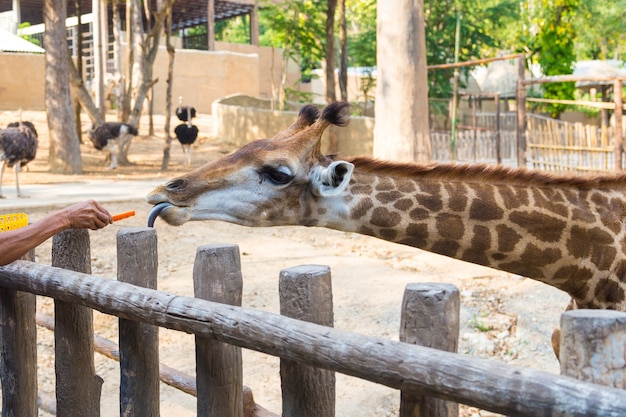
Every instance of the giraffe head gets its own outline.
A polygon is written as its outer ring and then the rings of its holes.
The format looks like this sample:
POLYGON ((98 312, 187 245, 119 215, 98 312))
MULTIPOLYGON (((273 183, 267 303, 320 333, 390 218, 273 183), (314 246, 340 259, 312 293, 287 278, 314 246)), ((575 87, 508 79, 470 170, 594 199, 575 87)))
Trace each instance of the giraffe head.
POLYGON ((159 215, 170 225, 180 225, 188 221, 207 220, 220 220, 248 226, 266 226, 308 224, 307 213, 312 210, 311 202, 336 199, 349 183, 353 168, 353 164, 343 161, 334 161, 321 154, 321 137, 326 128, 331 125, 345 126, 348 122, 347 103, 337 102, 328 106, 320 113, 317 107, 309 104, 300 110, 297 120, 288 128, 270 139, 260 139, 249 143, 238 150, 216 161, 207 163, 185 175, 175 178, 153 190, 147 197, 147 202, 154 205, 165 203, 166 207, 159 215))

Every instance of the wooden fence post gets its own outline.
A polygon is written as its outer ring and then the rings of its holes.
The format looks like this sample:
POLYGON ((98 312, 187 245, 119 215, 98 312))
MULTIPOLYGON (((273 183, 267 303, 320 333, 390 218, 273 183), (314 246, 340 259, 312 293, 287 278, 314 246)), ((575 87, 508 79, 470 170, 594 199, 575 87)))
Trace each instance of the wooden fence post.
MULTIPOLYGON (((55 328, 54 336, 55 342, 55 363, 56 385, 57 415, 81 417, 100 416, 100 406, 102 378, 96 375, 94 362, 93 327, 93 313, 92 309, 63 301, 55 300, 54 306, 55 328)), ((56 234, 52 241, 52 266, 83 273, 91 273, 90 244, 89 232, 84 229, 69 229, 56 234)))
MULTIPOLYGON (((2 390, 2 417, 22 416, 27 417, 37 417, 38 413, 37 400, 37 362, 35 317, 36 313, 36 296, 30 293, 12 290, 0 287, 0 374, 2 390)), ((33 249, 22 258, 29 261, 35 261, 35 254, 33 249)))
POLYGON ((622 158, 623 154, 622 121, 623 106, 622 91, 622 79, 616 78, 613 85, 615 110, 614 113, 614 138, 615 160, 615 171, 622 171, 623 167, 622 158))
MULTIPOLYGON (((331 277, 329 266, 313 265, 303 265, 285 269, 280 272, 279 287, 280 313, 285 316, 330 327, 334 325, 331 277)), ((335 417, 335 372, 321 369, 289 360, 281 359, 280 368, 283 403, 282 417, 335 417)))
POLYGON ((517 124, 517 159, 518 167, 526 167, 527 158, 526 155, 526 149, 527 145, 526 140, 526 86, 524 82, 525 76, 525 64, 524 55, 520 54, 518 57, 518 77, 516 91, 516 102, 517 124))
MULTIPOLYGON (((224 416, 243 417, 243 371, 241 348, 211 339, 196 336, 196 358, 197 416, 218 417, 224 416)), ((241 268, 239 249, 238 245, 208 245, 197 248, 193 271, 194 289, 194 297, 235 306, 241 306, 243 282, 241 268)))
MULTIPOLYGON (((160 415, 160 390, 158 340, 158 326, 123 319, 119 319, 119 338, 121 378, 120 387, 120 415, 124 417, 152 417, 160 415)), ((124 282, 152 289, 157 289, 158 256, 157 247, 157 236, 155 228, 130 228, 118 231, 117 238, 117 271, 118 281, 124 282)))
MULTIPOLYGON (((459 291, 454 285, 434 283, 407 284, 404 292, 400 330, 400 341, 450 352, 456 352, 458 348, 460 304, 460 296, 459 291)), ((420 395, 418 393, 401 391, 400 417, 458 417, 458 404, 420 395)))
POLYGON ((623 389, 626 389, 626 313, 609 310, 574 310, 563 313, 561 317, 561 335, 560 354, 561 374, 581 380, 623 389))

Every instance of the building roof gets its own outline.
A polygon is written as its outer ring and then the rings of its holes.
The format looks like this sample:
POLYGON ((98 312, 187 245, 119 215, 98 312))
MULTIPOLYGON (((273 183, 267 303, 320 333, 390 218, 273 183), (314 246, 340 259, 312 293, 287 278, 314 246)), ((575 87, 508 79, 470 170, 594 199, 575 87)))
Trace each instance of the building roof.
POLYGON ((46 51, 44 49, 3 29, 0 29, 0 51, 7 52, 14 52, 37 53, 43 53, 46 51))
MULTIPOLYGON (((173 29, 181 29, 198 25, 207 22, 207 0, 186 0, 174 2, 172 13, 172 22, 173 29)), ((255 5, 255 0, 235 0, 223 1, 215 0, 214 5, 215 17, 215 21, 223 20, 242 15, 249 14, 255 5)), ((21 22, 28 22, 32 25, 43 23, 43 0, 20 0, 21 22)), ((81 14, 92 13, 92 0, 80 0, 81 14)), ((0 13, 12 10, 12 1, 8 0, 0 0, 0 13)), ((74 0, 67 2, 67 17, 76 16, 76 9, 74 0)), ((125 14, 124 2, 120 2, 120 11, 123 17, 125 14)), ((150 2, 152 9, 156 8, 156 2, 150 2)), ((110 10, 110 2, 107 2, 110 10)))

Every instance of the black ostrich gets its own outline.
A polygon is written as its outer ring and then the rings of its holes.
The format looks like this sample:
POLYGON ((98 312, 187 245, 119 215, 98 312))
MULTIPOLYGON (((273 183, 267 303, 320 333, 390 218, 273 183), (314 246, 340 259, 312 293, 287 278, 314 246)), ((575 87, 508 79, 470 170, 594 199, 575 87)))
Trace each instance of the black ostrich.
POLYGON ((38 146, 38 137, 37 132, 33 124, 29 121, 10 123, 6 129, 0 129, 0 161, 1 165, 0 172, 0 198, 5 198, 1 189, 3 176, 6 166, 15 168, 17 196, 21 198, 29 197, 22 194, 19 185, 19 173, 22 168, 35 158, 38 146))
POLYGON ((176 136, 178 140, 181 144, 186 158, 186 166, 191 166, 191 146, 197 138, 199 130, 198 130, 197 126, 191 124, 191 120, 186 123, 182 123, 176 126, 174 130, 176 136))
POLYGON ((191 106, 183 106, 183 97, 179 95, 179 105, 175 111, 176 115, 180 121, 187 122, 196 117, 196 109, 191 106))
POLYGON ((99 125, 93 125, 90 131, 88 132, 90 139, 97 150, 105 150, 109 152, 111 157, 111 162, 108 169, 115 169, 117 166, 117 159, 125 144, 134 136, 138 135, 138 129, 130 124, 119 122, 106 122, 99 125))

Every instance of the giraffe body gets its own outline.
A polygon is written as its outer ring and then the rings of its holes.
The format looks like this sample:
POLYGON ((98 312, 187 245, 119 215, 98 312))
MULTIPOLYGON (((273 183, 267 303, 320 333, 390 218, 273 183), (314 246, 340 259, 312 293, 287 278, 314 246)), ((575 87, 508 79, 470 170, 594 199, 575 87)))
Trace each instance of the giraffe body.
POLYGON ((151 204, 170 203, 160 216, 168 223, 176 226, 188 221, 219 220, 250 226, 302 225, 323 227, 368 235, 513 273, 544 282, 567 292, 579 307, 626 310, 626 175, 621 174, 591 177, 550 175, 526 170, 480 165, 430 164, 422 165, 390 163, 362 157, 337 160, 320 154, 320 139, 325 128, 331 124, 342 125, 348 121, 344 114, 345 104, 336 103, 327 107, 320 117, 315 107, 305 106, 294 124, 273 138, 254 141, 220 160, 206 164, 157 188, 146 199, 151 204))

